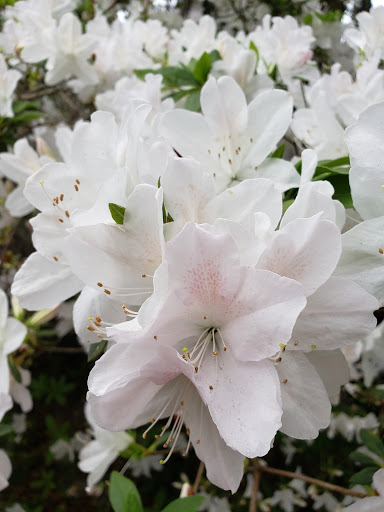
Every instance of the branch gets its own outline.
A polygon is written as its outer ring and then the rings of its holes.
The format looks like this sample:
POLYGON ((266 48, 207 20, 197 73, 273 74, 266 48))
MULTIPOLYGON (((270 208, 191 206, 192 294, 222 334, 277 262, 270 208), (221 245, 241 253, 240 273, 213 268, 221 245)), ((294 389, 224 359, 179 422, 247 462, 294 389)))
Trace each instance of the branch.
MULTIPOLYGON (((313 484, 331 491, 359 498, 363 498, 367 497, 367 494, 355 491, 314 478, 305 475, 266 466, 259 465, 258 471, 275 475, 277 475, 292 479, 297 479, 302 480, 308 483, 313 484)), ((254 466, 249 468, 249 470, 254 471, 254 466)))
POLYGON ((67 347, 47 346, 39 346, 39 350, 43 352, 61 353, 74 354, 78 354, 83 353, 85 356, 86 354, 83 348, 79 347, 67 347))
POLYGON ((257 461, 254 460, 253 473, 253 482, 252 491, 249 508, 249 512, 257 512, 257 496, 259 488, 261 478, 260 465, 257 461))
POLYGON ((39 90, 19 94, 19 99, 24 100, 31 100, 39 98, 44 96, 53 94, 61 90, 62 86, 57 86, 48 88, 37 89, 39 90))

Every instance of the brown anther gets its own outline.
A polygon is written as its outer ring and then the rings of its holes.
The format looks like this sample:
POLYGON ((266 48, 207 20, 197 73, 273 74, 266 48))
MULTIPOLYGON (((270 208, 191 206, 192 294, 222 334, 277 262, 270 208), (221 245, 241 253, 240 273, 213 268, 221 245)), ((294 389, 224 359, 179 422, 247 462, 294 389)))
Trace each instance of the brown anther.
POLYGON ((258 170, 258 166, 254 166, 254 170, 257 171, 258 170))
POLYGON ((297 346, 299 343, 300 342, 296 341, 294 342, 294 346, 297 346))
POLYGON ((163 449, 164 447, 166 449, 168 446, 167 442, 166 444, 165 442, 163 445, 163 449))
POLYGON ((87 329, 91 331, 95 331, 95 328, 89 325, 88 324, 87 329))
POLYGON ((198 366, 195 366, 194 369, 195 369, 195 373, 199 372, 198 371, 198 366))
POLYGON ((174 438, 170 438, 169 442, 170 444, 174 442, 174 438))
POLYGON ((55 197, 54 200, 57 205, 59 202, 59 198, 57 197, 55 197))
POLYGON ((161 427, 161 430, 164 430, 165 429, 165 425, 161 427))
POLYGON ((112 294, 111 293, 108 289, 104 289, 104 293, 106 293, 108 295, 112 294))
POLYGON ((236 155, 240 154, 239 153, 237 149, 235 151, 236 155))
POLYGON ((185 452, 181 455, 184 457, 188 456, 187 455, 187 453, 185 452))
POLYGON ((162 436, 158 435, 153 436, 157 439, 158 439, 162 436))
POLYGON ((101 326, 100 322, 96 321, 94 321, 94 324, 99 327, 101 327, 101 326))
POLYGON ((186 433, 189 437, 190 434, 190 432, 189 428, 186 428, 186 433))
POLYGON ((276 364, 277 363, 281 362, 282 358, 280 357, 276 360, 276 364))
POLYGON ((53 259, 56 261, 58 261, 58 257, 57 256, 53 256, 53 259))
POLYGON ((155 422, 155 418, 151 418, 151 423, 154 423, 155 422))
POLYGON ((98 281, 97 286, 102 287, 103 287, 103 285, 100 281, 99 283, 98 281))
POLYGON ((383 249, 381 248, 379 248, 379 253, 382 254, 384 253, 383 249))
POLYGON ((289 380, 285 378, 282 382, 284 383, 282 384, 286 384, 288 381, 289 380))
POLYGON ((213 177, 216 177, 216 173, 213 173, 213 177))
POLYGON ((206 317, 205 315, 203 318, 204 320, 208 318, 206 317))
POLYGON ((231 165, 232 164, 232 160, 230 159, 228 159, 228 163, 231 165))
POLYGON ((143 439, 146 439, 146 433, 143 433, 142 436, 143 439))
POLYGON ((237 149, 238 149, 239 152, 241 149, 240 145, 237 149))
POLYGON ((60 197, 60 201, 63 201, 64 197, 64 194, 61 194, 60 197))
POLYGON ((78 185, 80 185, 80 181, 77 179, 75 180, 78 185))
POLYGON ((141 274, 143 275, 140 277, 144 278, 149 277, 145 274, 141 274))
POLYGON ((182 407, 184 405, 184 401, 181 401, 180 404, 182 407))
POLYGON ((213 356, 217 356, 218 354, 218 352, 217 351, 213 351, 212 354, 213 356))
POLYGON ((227 349, 224 345, 223 350, 224 351, 228 350, 227 349))
POLYGON ((200 440, 198 440, 200 439, 196 440, 196 444, 200 444, 200 440))
POLYGON ((185 361, 186 359, 186 357, 184 353, 182 356, 182 357, 185 361))
POLYGON ((253 142, 253 138, 251 136, 250 141, 252 144, 253 142))
POLYGON ((224 152, 226 149, 225 145, 224 147, 223 145, 222 151, 224 152))
POLYGON ((218 154, 218 158, 220 159, 221 158, 221 154, 219 152, 218 154))
POLYGON ((97 322, 101 322, 101 318, 98 316, 96 316, 96 320, 97 322))
POLYGON ((153 336, 154 340, 157 340, 158 339, 157 335, 155 335, 153 336))
POLYGON ((60 221, 58 222, 64 223, 64 220, 61 218, 57 219, 60 221))
POLYGON ((65 210, 65 214, 69 219, 70 215, 69 212, 67 211, 69 210, 65 210))
POLYGON ((96 335, 101 339, 103 338, 103 335, 101 334, 96 335))
POLYGON ((79 191, 78 185, 75 184, 74 187, 76 191, 79 191))
POLYGON ((213 390, 213 386, 211 385, 209 385, 209 389, 212 390, 213 390))
POLYGON ((211 150, 209 149, 208 148, 208 153, 211 154, 211 150))

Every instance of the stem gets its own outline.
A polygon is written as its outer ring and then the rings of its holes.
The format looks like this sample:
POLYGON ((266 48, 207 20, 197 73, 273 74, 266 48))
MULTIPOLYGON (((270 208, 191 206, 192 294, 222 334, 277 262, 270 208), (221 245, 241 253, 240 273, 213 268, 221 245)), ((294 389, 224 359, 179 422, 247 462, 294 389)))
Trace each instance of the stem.
POLYGON ((78 354, 83 353, 84 355, 86 354, 82 347, 67 347, 47 346, 41 346, 40 344, 39 349, 40 350, 44 352, 64 353, 71 354, 78 354))
POLYGON ((192 489, 193 489, 193 494, 196 494, 197 491, 203 474, 205 466, 205 464, 201 461, 199 465, 199 466, 195 479, 192 489))
POLYGON ((34 91, 29 92, 21 93, 19 97, 22 100, 31 100, 39 98, 44 96, 53 94, 61 90, 62 86, 54 86, 56 87, 45 88, 34 91))
MULTIPOLYGON (((258 467, 258 471, 275 475, 277 475, 293 479, 297 479, 305 481, 308 483, 316 485, 322 487, 331 491, 359 498, 363 498, 367 497, 367 494, 355 491, 314 478, 305 475, 266 466, 260 466, 258 467)), ((254 466, 249 469, 254 471, 254 466)))
POLYGON ((259 488, 261 477, 260 464, 256 461, 254 461, 253 472, 253 482, 252 491, 249 508, 249 512, 257 512, 257 496, 259 488))

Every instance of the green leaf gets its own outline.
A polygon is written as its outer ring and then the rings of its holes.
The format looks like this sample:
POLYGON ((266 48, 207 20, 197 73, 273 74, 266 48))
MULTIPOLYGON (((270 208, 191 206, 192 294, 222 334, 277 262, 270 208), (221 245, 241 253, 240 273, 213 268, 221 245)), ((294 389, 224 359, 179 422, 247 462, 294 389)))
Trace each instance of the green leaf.
POLYGON ((333 197, 333 199, 338 200, 343 204, 345 208, 353 208, 353 203, 349 183, 348 176, 339 174, 327 177, 327 179, 333 186, 335 190, 333 197))
POLYGON ((307 25, 312 25, 313 19, 313 18, 312 14, 309 13, 307 14, 303 17, 303 23, 307 25))
POLYGON ((377 464, 377 462, 373 460, 370 456, 364 453, 357 451, 355 451, 350 453, 349 458, 352 460, 361 464, 370 466, 373 464, 377 464))
POLYGON ((198 112, 201 110, 200 99, 200 90, 197 90, 193 92, 187 97, 185 104, 186 109, 191 111, 198 112))
POLYGON ((19 115, 9 119, 10 123, 22 123, 31 121, 42 117, 46 117, 46 114, 42 112, 38 111, 28 111, 28 110, 19 115))
POLYGON ((206 497, 202 496, 190 496, 185 498, 180 498, 172 502, 163 509, 162 512, 196 512, 204 501, 206 497))
POLYGON ((15 362, 14 361, 13 357, 9 356, 8 359, 10 369, 12 374, 16 381, 20 383, 22 379, 21 380, 21 375, 19 370, 15 362))
POLYGON ((124 221, 125 207, 112 203, 109 203, 109 209, 112 217, 115 222, 120 225, 124 223, 124 221))
POLYGON ((362 470, 351 477, 350 481, 350 485, 356 485, 358 484, 363 485, 371 485, 374 473, 376 473, 377 469, 377 467, 367 467, 362 470))
POLYGON ((4 424, 0 424, 0 437, 6 435, 7 435, 13 431, 13 429, 11 425, 4 424))
POLYGON ((110 502, 114 511, 115 512, 143 512, 143 508, 140 496, 133 482, 116 471, 113 471, 110 478, 109 497, 110 502))
POLYGON ((280 160, 283 156, 283 155, 285 148, 285 144, 281 144, 276 150, 270 154, 269 158, 280 158, 280 160))
POLYGON ((214 50, 209 53, 211 60, 211 65, 215 62, 219 60, 222 60, 222 58, 218 50, 214 50))
POLYGON ((139 69, 134 71, 136 75, 139 79, 144 80, 147 73, 158 74, 163 75, 163 85, 167 88, 177 88, 183 86, 193 86, 200 85, 198 81, 195 78, 191 70, 186 66, 179 67, 173 66, 168 66, 157 69, 139 69))
POLYGON ((18 114, 26 110, 34 110, 38 108, 39 106, 39 102, 35 102, 21 101, 18 100, 14 101, 12 106, 14 114, 18 114))
POLYGON ((380 438, 371 431, 363 428, 360 432, 360 437, 364 445, 371 451, 380 457, 384 459, 384 445, 380 438))
POLYGON ((333 160, 323 160, 318 162, 318 165, 321 166, 329 168, 337 167, 342 166, 350 166, 350 161, 349 156, 345 156, 347 157, 343 157, 333 160))
POLYGON ((197 61, 193 70, 193 75, 196 80, 202 85, 206 82, 211 66, 211 56, 206 52, 203 53, 203 54, 198 61, 197 61))
POLYGON ((90 344, 88 355, 88 362, 90 362, 94 361, 100 357, 104 352, 106 348, 107 344, 107 340, 100 340, 102 341, 90 344))
MULTIPOLYGON (((254 51, 256 55, 257 60, 256 62, 258 65, 258 63, 260 59, 260 55, 258 49, 254 43, 253 41, 250 41, 249 49, 254 51)), ((256 66, 257 68, 257 65, 256 66)))

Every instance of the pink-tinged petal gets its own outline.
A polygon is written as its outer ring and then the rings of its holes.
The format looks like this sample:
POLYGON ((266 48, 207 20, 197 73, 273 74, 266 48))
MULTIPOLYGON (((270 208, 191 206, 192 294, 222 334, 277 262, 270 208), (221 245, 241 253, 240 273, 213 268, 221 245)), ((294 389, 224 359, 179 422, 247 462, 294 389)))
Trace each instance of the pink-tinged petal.
POLYGON ((288 129, 292 116, 293 101, 291 96, 284 91, 278 90, 272 90, 259 93, 249 106, 249 122, 246 134, 254 140, 243 165, 243 166, 252 167, 263 162, 268 155, 276 146, 288 129))
POLYGON ((315 350, 311 353, 307 353, 306 356, 310 362, 314 367, 321 378, 332 404, 337 404, 339 399, 340 387, 348 382, 350 378, 350 368, 342 352, 338 349, 334 350, 315 350))
POLYGON ((227 189, 216 197, 216 217, 231 220, 239 223, 252 231, 254 228, 254 214, 260 212, 267 214, 271 221, 272 228, 276 227, 281 217, 282 209, 282 198, 281 194, 272 181, 265 179, 248 179, 235 186, 227 189))
POLYGON ((226 444, 231 448, 248 457, 264 456, 269 450, 274 437, 281 424, 281 402, 278 377, 273 364, 269 361, 263 361, 252 363, 236 361, 230 348, 225 351, 220 350, 218 356, 206 355, 193 380, 197 390, 210 411, 211 416, 226 444))
POLYGON ((331 406, 326 389, 319 375, 307 358, 304 353, 287 351, 283 355, 281 362, 276 365, 277 370, 281 384, 282 402, 283 414, 281 431, 290 436, 299 439, 313 439, 317 437, 320 429, 328 426, 330 421, 331 413, 331 406))
POLYGON ((361 223, 343 234, 342 239, 343 249, 341 257, 336 271, 336 275, 351 279, 378 299, 380 305, 384 305, 384 256, 382 253, 384 249, 384 217, 378 217, 361 223))
POLYGON ((212 132, 218 135, 223 134, 235 136, 243 132, 246 128, 248 120, 248 112, 246 99, 242 89, 232 77, 227 76, 217 79, 211 77, 206 83, 202 89, 201 94, 201 107, 204 117, 212 132))
POLYGON ((302 286, 296 281, 279 276, 271 272, 250 268, 244 268, 242 272, 242 285, 225 316, 221 320, 220 330, 226 343, 230 344, 236 358, 242 361, 259 361, 267 357, 273 356, 279 349, 281 343, 287 343, 291 336, 292 331, 298 316, 305 306, 306 302, 302 286), (276 323, 276 318, 280 319, 276 323))
POLYGON ((10 317, 7 321, 4 335, 4 339, 3 350, 6 355, 10 354, 19 348, 23 342, 27 332, 25 325, 18 320, 14 318, 10 317))
POLYGON ((380 307, 376 299, 351 280, 338 277, 332 277, 312 295, 308 299, 307 306, 300 315, 293 331, 290 347, 294 349, 308 351, 312 350, 314 346, 320 350, 332 350, 358 341, 369 335, 376 326, 377 322, 373 312, 380 307))
POLYGON ((211 483, 225 490, 231 490, 233 494, 238 488, 243 477, 244 465, 244 456, 228 447, 220 435, 216 426, 212 419, 208 410, 196 392, 192 392, 190 396, 188 406, 185 413, 185 422, 190 431, 190 435, 191 441, 197 456, 201 460, 205 463, 207 476, 211 483))
POLYGON ((192 223, 188 223, 180 233, 166 245, 166 258, 169 264, 169 281, 177 296, 190 311, 195 311, 199 318, 206 315, 208 324, 215 315, 221 316, 236 294, 239 284, 239 255, 236 245, 229 235, 212 235, 192 223))
POLYGON ((340 257, 341 251, 341 235, 339 229, 332 223, 316 216, 306 219, 295 219, 279 231, 273 241, 260 258, 257 265, 258 268, 263 268, 298 281, 302 283, 307 297, 315 292, 322 284, 326 282, 333 272, 340 257))
POLYGON ((30 255, 16 275, 12 287, 12 294, 17 297, 21 306, 30 310, 39 310, 52 307, 78 293, 82 287, 81 281, 74 275, 68 266, 63 265, 53 260, 51 262, 36 252, 30 255))

